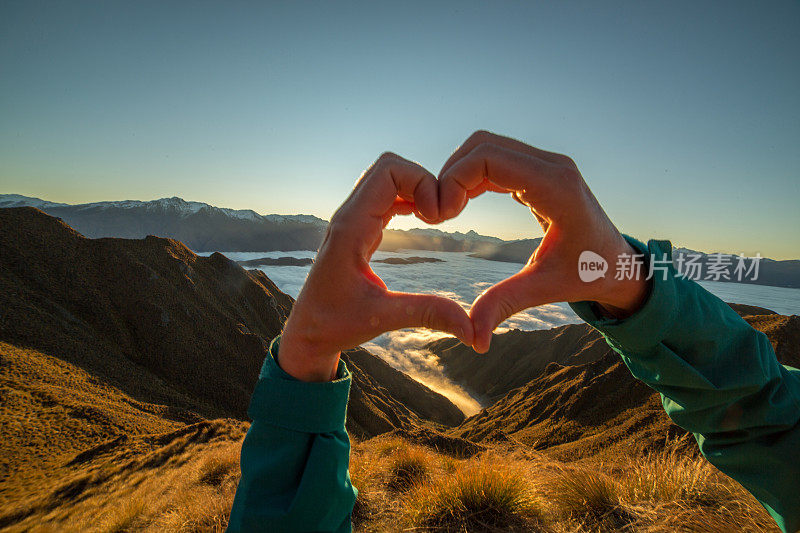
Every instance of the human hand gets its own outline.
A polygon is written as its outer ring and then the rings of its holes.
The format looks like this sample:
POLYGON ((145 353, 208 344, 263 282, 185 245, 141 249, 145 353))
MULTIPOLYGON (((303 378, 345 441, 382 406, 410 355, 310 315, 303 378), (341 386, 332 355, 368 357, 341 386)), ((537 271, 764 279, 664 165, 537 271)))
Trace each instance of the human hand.
POLYGON ((591 282, 583 282, 577 273, 580 253, 588 249, 602 256, 609 265, 615 265, 619 255, 636 253, 612 223, 589 189, 573 161, 567 156, 537 149, 514 139, 480 131, 472 135, 446 162, 439 175, 440 218, 447 219, 457 216, 469 200, 487 191, 506 192, 531 210, 545 232, 543 240, 521 271, 489 288, 475 299, 470 311, 474 329, 474 350, 483 353, 488 350, 493 330, 508 317, 527 308, 560 301, 596 301, 612 316, 622 318, 635 312, 643 303, 648 291, 648 282, 640 275, 633 279, 616 280, 613 276, 606 276, 591 282))
POLYGON ((335 377, 340 351, 354 347, 387 331, 409 327, 424 327, 451 333, 469 346, 473 341, 472 322, 464 310, 452 300, 432 295, 406 293, 389 291, 384 283, 369 267, 370 258, 381 242, 382 231, 394 215, 412 213, 425 222, 435 223, 440 221, 437 179, 422 167, 392 153, 382 155, 359 179, 349 197, 333 216, 309 274, 285 325, 279 349, 278 362, 285 372, 303 381, 327 381, 335 377))

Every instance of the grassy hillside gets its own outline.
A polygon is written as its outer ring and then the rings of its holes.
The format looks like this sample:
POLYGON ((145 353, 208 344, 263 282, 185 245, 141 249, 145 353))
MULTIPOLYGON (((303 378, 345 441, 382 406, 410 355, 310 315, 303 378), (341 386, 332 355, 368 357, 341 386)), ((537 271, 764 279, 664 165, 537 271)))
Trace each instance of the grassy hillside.
MULTIPOLYGON (((447 433, 481 443, 496 441, 514 441, 561 458, 612 457, 621 453, 646 453, 664 448, 666 442, 675 442, 693 454, 697 448, 689 435, 671 422, 664 412, 659 395, 632 376, 616 353, 612 351, 597 332, 587 325, 579 324, 532 332, 513 331, 495 336, 489 353, 481 355, 448 339, 431 343, 428 347, 437 355, 449 377, 462 384, 473 393, 486 399, 490 405, 447 433)), ((767 335, 782 363, 797 367, 800 363, 800 316, 783 316, 759 307, 730 304, 750 324, 767 335)))
MULTIPOLYGON (((291 308, 292 299, 280 291, 262 271, 244 269, 220 254, 200 258, 178 241, 151 237, 140 239, 86 239, 64 223, 33 208, 9 208, 0 210, 0 338, 13 346, 29 347, 73 364, 140 401, 169 405, 198 413, 205 418, 228 417, 246 419, 247 406, 270 340, 279 333, 291 308)), ((399 373, 365 350, 354 350, 343 356, 356 369, 350 426, 359 437, 427 421, 454 426, 464 417, 449 400, 399 373)))
MULTIPOLYGON (((587 460, 564 462, 520 447, 496 445, 469 457, 456 457, 396 436, 382 436, 354 444, 350 473, 360 492, 353 514, 355 532, 496 532, 505 531, 558 533, 627 531, 632 532, 778 532, 772 520, 752 496, 700 458, 688 457, 671 448, 645 457, 623 457, 611 464, 587 460)), ((148 450, 141 460, 128 463, 126 470, 116 468, 121 456, 106 451, 106 457, 93 459, 94 479, 106 479, 102 491, 93 485, 83 497, 59 508, 52 515, 65 518, 54 523, 72 531, 223 532, 226 525, 239 475, 237 429, 216 421, 181 433, 162 434, 156 442, 142 443, 148 450)), ((23 531, 22 523, 8 531, 23 531)))
MULTIPOLYGON (((227 464, 238 461, 238 449, 247 426, 245 411, 270 340, 279 332, 293 302, 260 271, 247 271, 219 254, 200 258, 179 242, 151 237, 139 240, 85 238, 60 221, 32 208, 0 209, 0 485, 0 530, 21 531, 124 531, 128 520, 144 509, 162 512, 153 530, 170 530, 187 513, 207 512, 192 505, 205 494, 224 503, 236 489, 222 473, 213 473, 221 453, 227 464)), ((355 437, 366 438, 400 428, 408 431, 457 425, 464 415, 447 399, 397 371, 367 351, 360 349, 343 353, 354 377, 346 426, 355 437)), ((222 522, 203 522, 200 530, 222 522)))

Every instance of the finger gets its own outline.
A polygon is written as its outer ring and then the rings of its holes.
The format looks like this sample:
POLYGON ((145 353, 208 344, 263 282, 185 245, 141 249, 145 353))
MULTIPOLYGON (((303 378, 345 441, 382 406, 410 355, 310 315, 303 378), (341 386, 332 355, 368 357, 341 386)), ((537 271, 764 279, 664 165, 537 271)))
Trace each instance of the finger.
POLYGON ((383 229, 394 215, 415 213, 424 221, 438 221, 438 185, 435 177, 421 166, 394 154, 386 153, 381 156, 359 179, 349 197, 331 218, 328 234, 333 233, 339 236, 340 241, 348 242, 354 251, 368 259, 371 251, 379 245, 383 229))
POLYGON ((518 273, 494 285, 479 295, 471 307, 470 312, 474 330, 475 339, 473 345, 474 349, 480 353, 485 353, 489 349, 493 331, 503 322, 513 315, 530 307, 537 305, 535 292, 530 279, 531 274, 524 269, 518 273))
POLYGON ((460 159, 439 176, 439 215, 444 219, 455 217, 465 207, 470 191, 479 187, 484 181, 488 181, 495 187, 506 192, 511 191, 530 193, 534 196, 548 190, 559 173, 558 168, 545 160, 500 146, 489 144, 480 144, 460 159))
POLYGON ((468 346, 472 344, 474 339, 472 322, 466 312, 453 300, 433 295, 406 293, 389 291, 386 296, 387 302, 380 306, 380 327, 386 331, 410 327, 423 327, 452 334, 468 346))
POLYGON ((480 130, 472 134, 450 157, 441 169, 439 174, 442 174, 454 164, 480 144, 489 143, 533 156, 555 164, 574 164, 568 156, 535 148, 515 139, 495 134, 484 130, 480 130))
POLYGON ((397 197, 392 206, 392 207, 382 216, 384 229, 395 215, 408 215, 415 212, 415 203, 407 201, 399 197, 397 197))
POLYGON ((485 192, 489 191, 501 193, 511 193, 512 191, 499 186, 493 183, 487 179, 484 179, 478 186, 466 192, 469 199, 473 199, 479 196, 485 192))
POLYGON ((423 219, 434 220, 438 219, 438 190, 436 178, 429 172, 418 164, 391 153, 387 153, 382 155, 362 177, 357 184, 353 193, 346 203, 351 208, 368 214, 373 217, 381 217, 389 211, 398 197, 409 202, 413 202, 417 211, 423 219))

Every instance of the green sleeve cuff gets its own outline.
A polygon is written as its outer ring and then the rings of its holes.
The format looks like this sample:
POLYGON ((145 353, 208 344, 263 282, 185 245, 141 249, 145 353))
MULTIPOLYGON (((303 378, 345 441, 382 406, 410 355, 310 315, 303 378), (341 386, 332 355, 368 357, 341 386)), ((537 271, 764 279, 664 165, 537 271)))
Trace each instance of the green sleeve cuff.
POLYGON ((666 273, 655 269, 652 279, 650 293, 644 305, 633 315, 623 320, 612 319, 601 317, 594 309, 594 303, 586 301, 572 302, 568 304, 579 317, 603 334, 611 346, 629 351, 639 351, 659 344, 666 336, 677 315, 677 292, 675 282, 675 271, 672 265, 672 247, 669 241, 650 240, 647 245, 624 234, 624 236, 631 246, 640 253, 645 255, 645 260, 648 265, 657 259, 659 267, 669 265, 666 273))
POLYGON ((351 376, 344 362, 340 360, 334 381, 320 383, 299 381, 284 371, 278 366, 276 359, 280 342, 280 335, 270 343, 269 353, 262 367, 247 413, 253 420, 295 431, 314 434, 335 432, 344 428, 351 380, 351 376))

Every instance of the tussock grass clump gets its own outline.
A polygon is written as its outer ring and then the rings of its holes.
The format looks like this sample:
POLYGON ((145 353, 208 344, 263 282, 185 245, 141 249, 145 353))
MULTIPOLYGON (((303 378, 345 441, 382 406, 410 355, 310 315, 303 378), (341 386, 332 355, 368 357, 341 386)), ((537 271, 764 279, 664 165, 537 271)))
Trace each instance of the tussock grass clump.
POLYGON ((409 443, 401 438, 397 437, 384 437, 376 439, 374 449, 375 453, 380 457, 386 457, 391 455, 400 450, 406 449, 409 447, 409 443))
POLYGON ((711 506, 716 506, 731 500, 735 495, 734 485, 722 477, 718 471, 708 462, 699 458, 683 456, 674 452, 653 454, 641 460, 629 462, 626 474, 621 480, 621 489, 626 499, 635 502, 655 502, 659 503, 682 502, 711 506))
POLYGON ((399 451, 396 456, 391 459, 391 467, 387 484, 390 489, 397 491, 405 491, 422 482, 429 477, 430 465, 431 459, 430 454, 416 448, 407 447, 399 451))
POLYGON ((602 530, 615 530, 624 526, 632 520, 632 516, 625 508, 620 499, 620 486, 614 479, 602 473, 586 468, 573 467, 562 469, 553 482, 543 490, 560 517, 602 530))
POLYGON ((492 461, 483 461, 479 463, 465 466, 453 475, 443 476, 429 483, 420 486, 418 490, 409 495, 407 502, 410 521, 416 528, 427 531, 445 532, 514 530, 519 531, 534 531, 542 518, 542 513, 528 482, 520 469, 492 461))
POLYGON ((227 527, 235 490, 218 491, 211 487, 196 486, 182 491, 173 498, 169 507, 159 518, 157 522, 157 530, 186 533, 202 533, 206 532, 223 533, 227 527))
POLYGON ((198 468, 198 482, 206 485, 219 486, 228 478, 233 474, 238 474, 239 468, 239 453, 237 448, 231 447, 216 450, 203 459, 198 468))
MULTIPOLYGON (((136 493, 125 496, 121 499, 121 503, 104 514, 100 520, 96 530, 102 531, 106 533, 122 533, 135 530, 135 526, 146 512, 149 504, 148 500, 141 494, 136 493)), ((84 530, 90 530, 89 524, 83 524, 84 530)))
POLYGON ((634 531, 684 531, 696 533, 737 531, 760 532, 778 531, 775 523, 753 496, 738 484, 720 472, 703 458, 682 453, 678 450, 669 449, 637 460, 629 460, 619 481, 619 495, 631 509, 635 509, 637 519, 633 524, 634 531))

